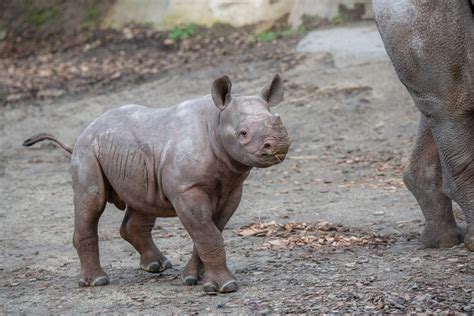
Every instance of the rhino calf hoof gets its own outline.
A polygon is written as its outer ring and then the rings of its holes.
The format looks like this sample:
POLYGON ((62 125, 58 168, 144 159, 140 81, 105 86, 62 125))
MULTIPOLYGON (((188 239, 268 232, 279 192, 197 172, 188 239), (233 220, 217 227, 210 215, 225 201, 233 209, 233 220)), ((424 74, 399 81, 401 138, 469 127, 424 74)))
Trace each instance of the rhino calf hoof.
POLYGON ((187 277, 182 277, 183 282, 188 286, 193 286, 197 285, 198 281, 199 280, 195 277, 193 276, 185 276, 187 277))
POLYGON ((86 278, 87 279, 82 279, 82 277, 79 281, 79 286, 82 287, 91 287, 108 285, 110 283, 109 280, 108 276, 100 276, 96 278, 91 282, 91 280, 86 278))
POLYGON ((234 280, 230 280, 218 289, 217 288, 215 284, 209 282, 204 284, 203 288, 206 294, 210 295, 214 295, 218 293, 228 293, 237 291, 238 287, 237 282, 234 280))
POLYGON ((228 293, 236 291, 238 288, 237 282, 235 280, 231 280, 223 285, 219 290, 219 292, 224 293, 228 293))
POLYGON ((163 264, 159 262, 155 261, 150 263, 146 265, 142 264, 140 264, 141 269, 148 272, 153 273, 160 273, 167 269, 169 269, 173 267, 173 266, 169 260, 166 260, 163 264))
POLYGON ((207 283, 203 285, 204 292, 209 295, 214 295, 218 294, 218 293, 217 289, 215 285, 211 283, 207 283))

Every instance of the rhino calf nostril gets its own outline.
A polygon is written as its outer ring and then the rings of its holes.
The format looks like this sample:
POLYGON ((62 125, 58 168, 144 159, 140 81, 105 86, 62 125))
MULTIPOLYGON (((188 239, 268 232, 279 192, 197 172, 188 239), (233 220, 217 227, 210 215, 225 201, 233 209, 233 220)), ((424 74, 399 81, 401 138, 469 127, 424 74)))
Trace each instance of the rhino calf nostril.
POLYGON ((272 147, 270 143, 265 143, 264 145, 264 149, 270 149, 272 147))

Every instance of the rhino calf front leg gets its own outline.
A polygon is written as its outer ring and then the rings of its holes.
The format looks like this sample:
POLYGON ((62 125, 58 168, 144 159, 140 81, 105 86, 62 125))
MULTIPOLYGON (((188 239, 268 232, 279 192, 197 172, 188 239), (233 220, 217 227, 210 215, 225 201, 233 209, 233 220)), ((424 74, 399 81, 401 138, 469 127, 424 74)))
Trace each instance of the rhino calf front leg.
POLYGON ((156 217, 143 214, 139 211, 133 209, 128 206, 120 230, 121 236, 131 244, 140 254, 140 267, 147 272, 158 273, 170 268, 172 268, 172 264, 160 251, 156 246, 154 242, 151 234, 156 218, 156 217))
POLYGON ((233 275, 227 266, 223 238, 221 232, 216 226, 212 218, 213 211, 211 207, 211 202, 208 195, 203 191, 194 187, 179 195, 175 200, 174 206, 178 216, 181 221, 193 240, 195 248, 204 267, 203 282, 204 291, 208 293, 220 292, 225 293, 237 290, 237 284, 233 275))
MULTIPOLYGON (((240 202, 242 194, 242 188, 240 185, 235 191, 231 193, 227 201, 221 211, 217 210, 212 216, 214 223, 221 233, 225 227, 227 223, 232 216, 236 210, 240 202)), ((197 250, 194 245, 192 256, 185 268, 182 274, 182 278, 185 284, 191 286, 197 284, 199 279, 203 277, 204 267, 197 250)))
POLYGON ((421 208, 426 221, 426 225, 420 239, 424 246, 428 248, 438 248, 451 247, 462 242, 463 237, 461 228, 456 223, 452 209, 452 200, 443 192, 442 183, 442 174, 441 163, 439 157, 438 148, 433 138, 431 129, 428 127, 428 123, 426 117, 422 116, 420 123, 415 147, 412 154, 409 165, 404 173, 404 181, 407 187, 413 194, 417 200, 421 208))

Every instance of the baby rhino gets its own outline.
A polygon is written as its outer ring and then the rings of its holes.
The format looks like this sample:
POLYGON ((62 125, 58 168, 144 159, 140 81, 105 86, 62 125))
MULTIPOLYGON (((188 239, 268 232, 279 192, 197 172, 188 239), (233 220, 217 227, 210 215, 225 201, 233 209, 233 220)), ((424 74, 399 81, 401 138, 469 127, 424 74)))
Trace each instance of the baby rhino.
POLYGON ((140 254, 140 267, 147 272, 160 272, 173 266, 154 244, 151 234, 156 218, 178 216, 194 243, 192 256, 181 276, 186 285, 196 285, 201 278, 205 292, 231 292, 237 290, 237 283, 227 265, 222 230, 238 206, 241 199, 243 183, 252 167, 265 168, 282 162, 288 152, 290 140, 279 115, 270 113, 270 109, 281 101, 284 93, 282 80, 278 74, 257 96, 239 96, 231 94, 231 82, 227 76, 216 79, 212 85, 211 94, 196 100, 190 100, 168 108, 155 109, 137 105, 128 105, 109 111, 98 118, 82 132, 73 148, 63 144, 49 134, 38 134, 25 141, 23 146, 29 146, 46 139, 54 141, 71 154, 75 215, 75 225, 73 241, 81 262, 79 286, 96 286, 109 284, 109 278, 100 265, 97 228, 99 219, 108 201, 126 212, 119 232, 140 254))

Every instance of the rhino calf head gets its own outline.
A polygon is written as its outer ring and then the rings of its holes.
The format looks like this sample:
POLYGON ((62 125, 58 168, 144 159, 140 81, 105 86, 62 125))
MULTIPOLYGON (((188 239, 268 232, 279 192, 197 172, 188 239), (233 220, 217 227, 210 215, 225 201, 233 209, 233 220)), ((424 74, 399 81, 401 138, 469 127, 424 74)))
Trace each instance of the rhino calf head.
POLYGON ((277 73, 270 84, 263 88, 259 96, 231 96, 231 82, 227 76, 221 77, 214 81, 211 91, 211 95, 214 103, 221 110, 218 131, 219 136, 226 151, 232 158, 246 166, 264 168, 280 163, 284 160, 288 151, 291 141, 279 115, 270 113, 270 108, 280 103, 284 94, 282 78, 277 73))

